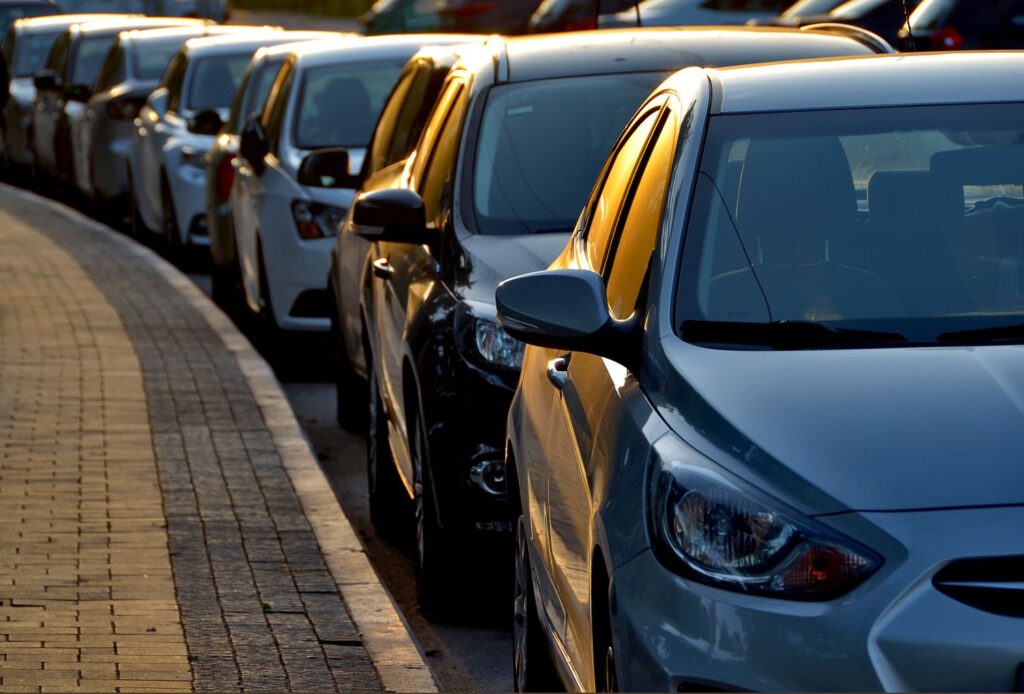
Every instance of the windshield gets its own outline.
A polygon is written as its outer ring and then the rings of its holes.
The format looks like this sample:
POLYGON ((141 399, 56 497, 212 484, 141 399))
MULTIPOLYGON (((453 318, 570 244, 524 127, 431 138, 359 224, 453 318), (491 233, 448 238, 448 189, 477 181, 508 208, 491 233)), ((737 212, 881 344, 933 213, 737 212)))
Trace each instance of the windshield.
POLYGON ((45 16, 57 14, 58 10, 52 6, 35 3, 27 3, 23 5, 17 4, 5 4, 0 7, 0 35, 5 34, 16 20, 26 17, 45 16))
POLYGON ((647 73, 591 76, 537 81, 496 87, 490 92, 480 129, 473 174, 473 200, 479 234, 516 234, 572 230, 606 158, 626 123, 641 103, 664 78, 663 73, 647 73))
POLYGON ((333 147, 363 148, 367 146, 380 113, 404 65, 404 62, 361 63, 326 66, 310 69, 305 75, 296 113, 295 144, 300 149, 315 149, 333 147))
MULTIPOLYGON (((815 324, 815 329, 875 331, 913 343, 932 343, 959 332, 1024 323, 1024 103, 715 116, 711 120, 686 242, 677 318, 679 325, 707 322, 727 326, 746 325, 815 324)), ((709 336, 706 324, 698 333, 709 336)))
POLYGON ((840 4, 843 0, 799 0, 783 12, 780 16, 785 18, 798 17, 802 17, 827 13, 840 4))
POLYGON ((75 85, 92 86, 96 80, 107 53, 116 41, 116 35, 97 35, 85 37, 79 41, 72 72, 71 83, 75 85))
POLYGON ((19 35, 15 43, 14 68, 13 73, 15 77, 21 78, 33 76, 42 68, 46 61, 58 36, 62 33, 64 29, 57 29, 50 32, 41 32, 23 33, 19 35))
POLYGON ((175 37, 161 40, 148 40, 136 42, 133 46, 133 60, 134 74, 137 79, 149 81, 156 81, 160 80, 171 60, 180 49, 188 37, 175 37))
POLYGON ((185 109, 192 111, 229 109, 235 93, 252 57, 252 51, 241 54, 232 54, 211 56, 197 59, 194 64, 185 109))

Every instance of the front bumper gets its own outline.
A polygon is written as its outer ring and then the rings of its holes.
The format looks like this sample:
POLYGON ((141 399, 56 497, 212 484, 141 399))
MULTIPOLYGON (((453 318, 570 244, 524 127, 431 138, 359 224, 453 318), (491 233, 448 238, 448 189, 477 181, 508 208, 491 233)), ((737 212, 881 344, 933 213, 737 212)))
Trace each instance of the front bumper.
POLYGON ((1024 554, 1024 545, 1015 529, 1024 524, 1024 508, 853 515, 849 514, 825 519, 843 532, 870 523, 891 539, 883 569, 845 597, 826 603, 803 603, 754 597, 710 588, 687 581, 662 565, 649 549, 615 569, 612 590, 612 619, 620 683, 625 690, 684 691, 705 688, 758 690, 965 691, 1014 691, 1017 668, 1024 659, 1024 619, 982 611, 942 594, 931 582, 936 573, 951 561, 967 557, 1024 554))
POLYGON ((310 298, 322 295, 326 300, 328 274, 330 266, 330 255, 335 243, 335 238, 325 238, 313 240, 302 240, 292 228, 275 230, 262 236, 265 266, 277 325, 284 330, 314 332, 328 332, 331 326, 330 316, 325 304, 322 311, 316 309, 322 303, 310 298))

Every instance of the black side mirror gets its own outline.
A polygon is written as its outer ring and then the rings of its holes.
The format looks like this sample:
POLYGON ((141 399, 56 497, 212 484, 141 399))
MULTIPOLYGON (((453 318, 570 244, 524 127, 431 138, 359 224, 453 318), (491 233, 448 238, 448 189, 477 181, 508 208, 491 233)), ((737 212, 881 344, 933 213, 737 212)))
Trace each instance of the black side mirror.
POLYGON ((349 154, 347 148, 330 148, 316 151, 305 156, 301 163, 298 173, 297 180, 300 185, 313 187, 337 189, 359 189, 362 184, 362 178, 358 175, 349 174, 349 154))
POLYGON ((525 343, 558 350, 586 352, 614 360, 634 371, 638 368, 642 334, 641 319, 638 315, 626 321, 617 321, 610 314, 603 277, 593 271, 576 269, 537 272, 513 278, 500 284, 496 291, 496 302, 499 321, 508 334, 525 343))
POLYGON ((224 126, 224 122, 219 113, 211 108, 201 111, 189 120, 188 126, 190 131, 196 134, 213 136, 217 135, 224 126))
POLYGON ((269 152, 269 142, 265 130, 259 117, 254 115, 247 120, 240 137, 239 150, 241 155, 259 176, 265 169, 265 158, 269 152))
POLYGON ((45 69, 40 71, 35 75, 33 80, 35 88, 38 92, 51 91, 60 91, 63 87, 63 81, 55 71, 50 69, 45 69))
POLYGON ((70 101, 84 102, 88 102, 93 93, 91 87, 87 85, 70 85, 65 92, 66 99, 70 101))
POLYGON ((419 244, 431 244, 435 239, 433 232, 426 227, 426 215, 423 201, 419 195, 412 190, 400 188, 371 191, 360 195, 355 202, 353 210, 353 223, 359 228, 357 233, 366 240, 400 243, 419 244))

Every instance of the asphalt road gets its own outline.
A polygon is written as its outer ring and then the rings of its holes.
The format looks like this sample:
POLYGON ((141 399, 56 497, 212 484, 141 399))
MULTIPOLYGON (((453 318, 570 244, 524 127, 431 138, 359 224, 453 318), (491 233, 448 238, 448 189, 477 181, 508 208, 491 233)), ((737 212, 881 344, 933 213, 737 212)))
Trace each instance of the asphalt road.
MULTIPOLYGON (((454 606, 443 622, 427 620, 417 607, 414 568, 415 549, 410 541, 395 543, 378 536, 369 518, 364 438, 339 429, 335 421, 334 385, 329 382, 329 342, 324 338, 288 337, 268 347, 255 325, 240 325, 271 363, 293 406, 345 511, 366 546, 374 566, 397 601, 445 691, 511 691, 511 565, 506 566, 507 548, 495 547, 493 556, 486 552, 473 552, 473 564, 461 570, 471 572, 463 603, 454 606)), ((194 268, 190 278, 209 295, 210 277, 194 268)))

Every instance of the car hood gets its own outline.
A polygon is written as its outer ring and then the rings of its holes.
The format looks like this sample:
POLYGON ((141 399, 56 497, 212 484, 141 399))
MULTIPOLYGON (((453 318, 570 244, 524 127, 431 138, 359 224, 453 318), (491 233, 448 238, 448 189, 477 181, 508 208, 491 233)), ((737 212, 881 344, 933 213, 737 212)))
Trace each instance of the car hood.
POLYGON ((675 412, 719 451, 733 451, 728 460, 716 460, 740 475, 776 486, 776 482, 812 485, 812 490, 791 490, 796 498, 810 499, 820 492, 839 503, 834 510, 907 510, 1018 504, 1024 502, 1024 346, 828 350, 789 352, 729 351, 683 345, 672 359, 691 389, 684 407, 675 412))
POLYGON ((548 267, 565 247, 570 237, 570 233, 545 233, 541 234, 504 236, 490 235, 468 235, 462 239, 462 246, 466 253, 465 260, 466 270, 459 279, 456 290, 463 299, 494 305, 497 285, 507 279, 519 275, 542 270, 548 267))

